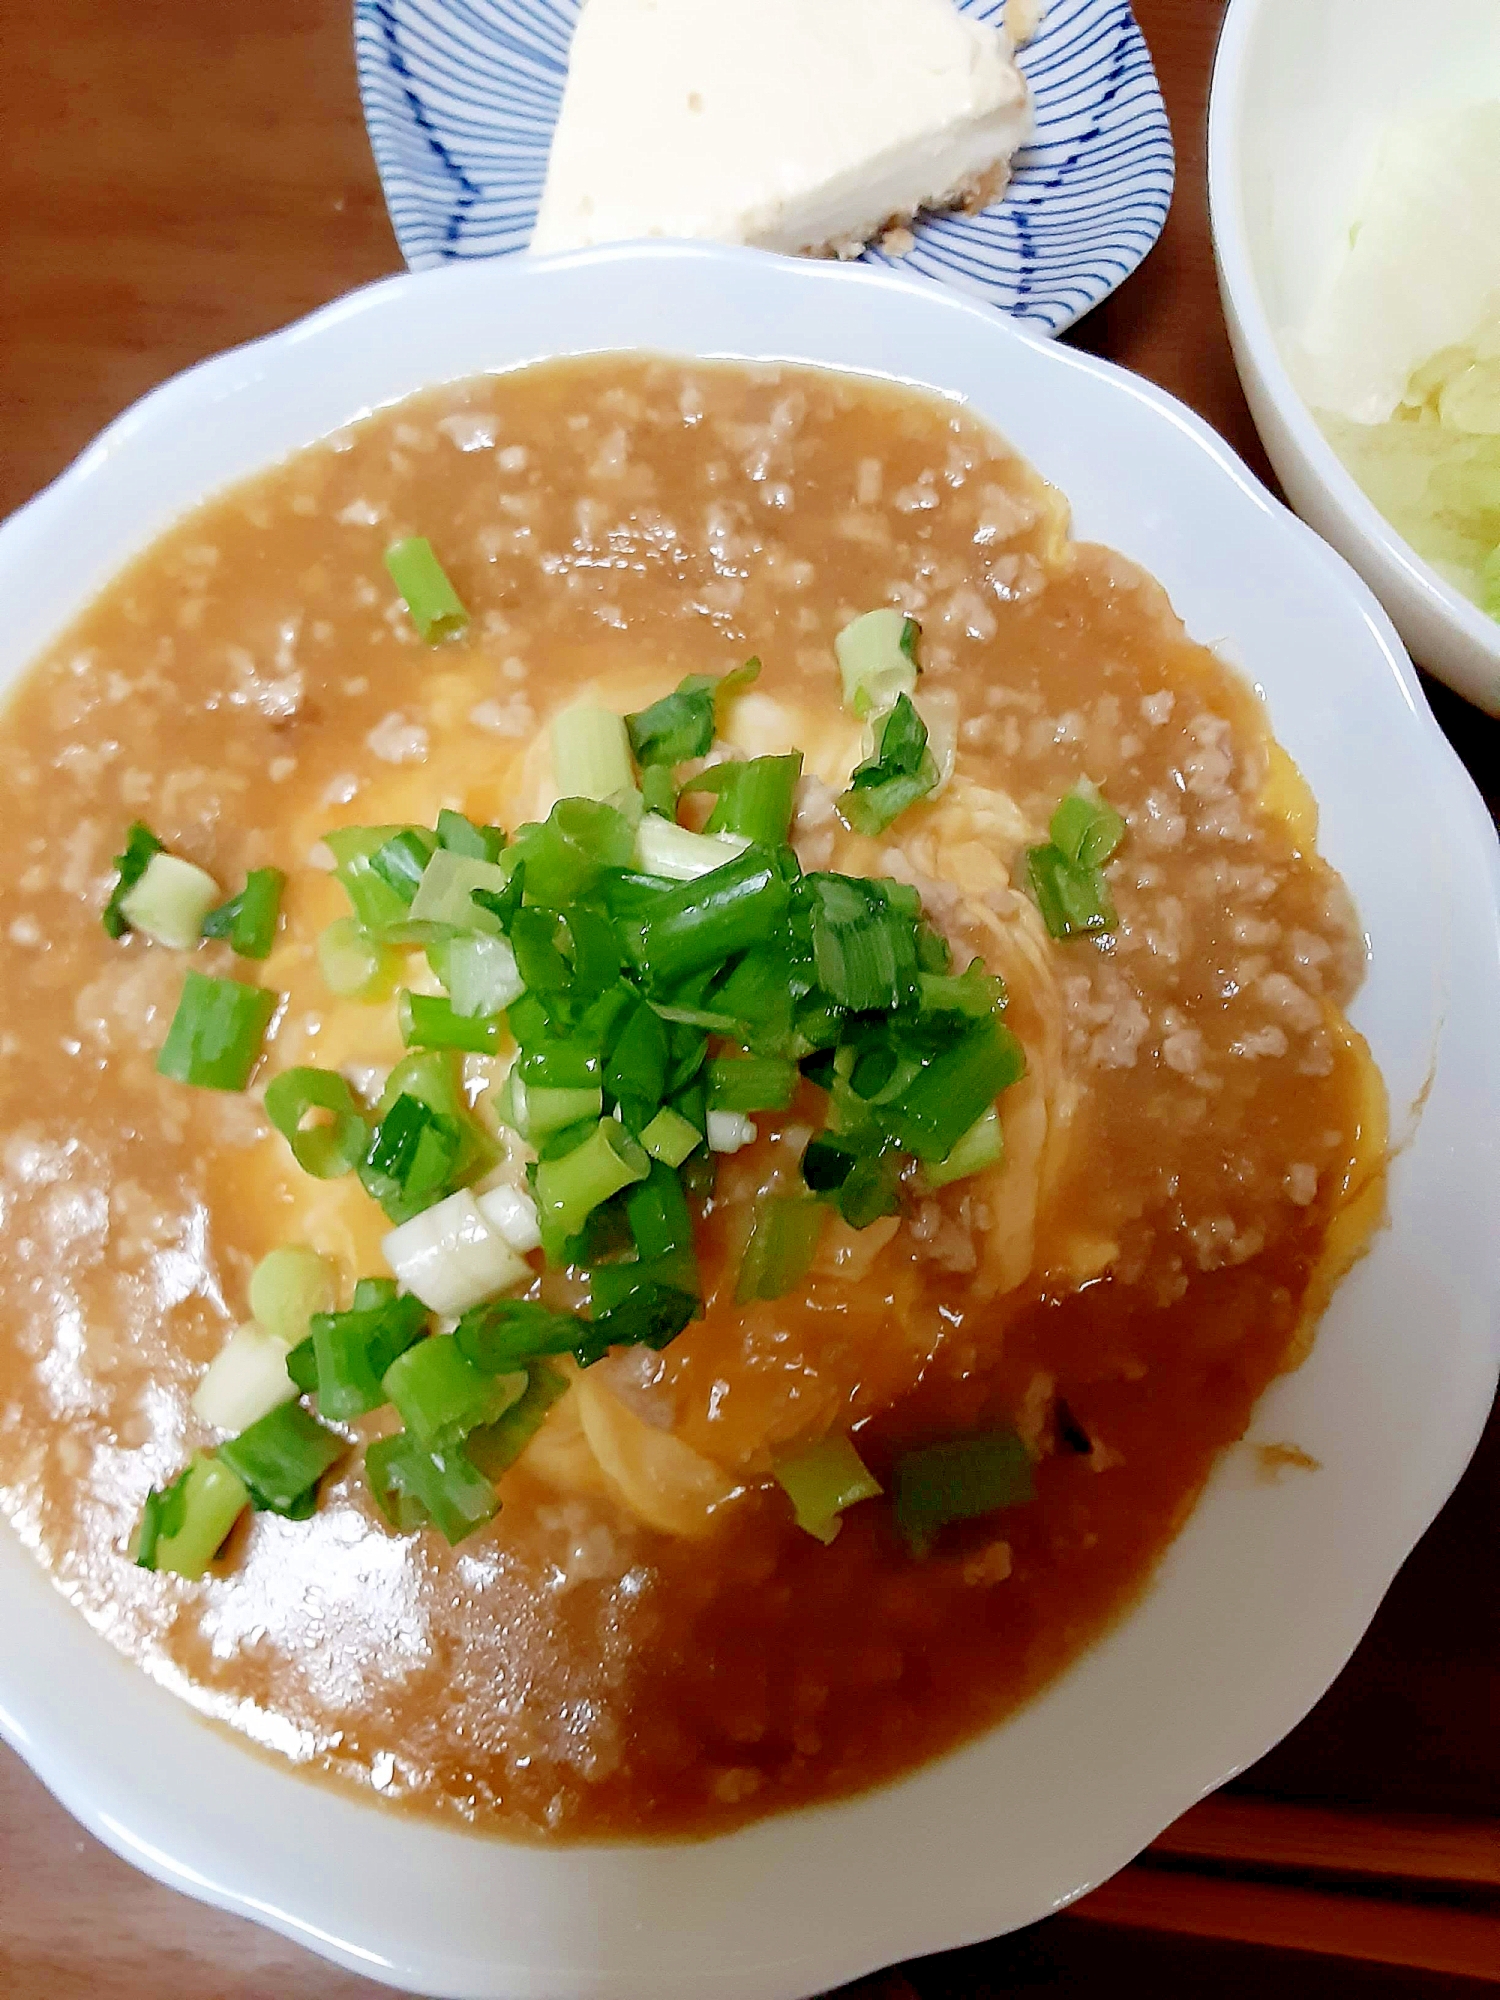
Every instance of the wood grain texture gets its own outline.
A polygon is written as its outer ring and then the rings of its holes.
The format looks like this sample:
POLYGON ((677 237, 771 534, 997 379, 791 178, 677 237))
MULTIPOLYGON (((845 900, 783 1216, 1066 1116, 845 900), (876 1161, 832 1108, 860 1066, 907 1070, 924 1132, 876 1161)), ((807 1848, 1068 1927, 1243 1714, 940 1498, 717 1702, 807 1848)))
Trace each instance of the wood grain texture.
POLYGON ((1434 1974, 1500 1980, 1500 1915, 1490 1910, 1434 1906, 1393 1897, 1353 1897, 1279 1883, 1227 1879, 1134 1867, 1094 1892, 1079 1909, 1091 1920, 1151 1930, 1313 1952, 1344 1960, 1368 1960, 1434 1974))
MULTIPOLYGON (((0 513, 56 475, 106 421, 164 377, 399 267, 365 140, 353 80, 348 0, 133 0, 50 0, 46 7, 6 8, 0 73, 0 411, 0 513)), ((1459 1492, 1409 1562, 1355 1658, 1313 1715, 1230 1791, 1187 1814, 1149 1856, 1067 1914, 1012 1937, 870 1977, 840 2000, 984 2000, 982 1996, 1082 1992, 1098 1985, 1241 2000, 1275 1991, 1278 2000, 1461 2000, 1500 1983, 1500 1594, 1500 1422, 1494 1421, 1459 1492)), ((372 2000, 384 1988, 332 1969, 261 1929, 191 1903, 145 1880, 77 1828, 9 1752, 0 1751, 0 1994, 7 2000, 372 2000)), ((1269 474, 1237 384, 1215 292, 1202 167, 1207 83, 1221 0, 1136 0, 1171 112, 1178 154, 1177 196, 1162 240, 1139 272, 1069 337, 1153 379, 1198 409, 1263 478, 1269 474)), ((1500 804, 1500 728, 1434 688, 1438 716, 1495 806, 1500 804)))
POLYGON ((1218 1794, 1189 1811, 1156 1841, 1153 1852, 1158 1856, 1209 1863, 1303 1871, 1339 1878, 1395 1879, 1445 1886, 1461 1893, 1469 1889, 1500 1890, 1500 1828, 1493 1819, 1464 1819, 1440 1814, 1406 1814, 1299 1806, 1226 1792, 1218 1794))

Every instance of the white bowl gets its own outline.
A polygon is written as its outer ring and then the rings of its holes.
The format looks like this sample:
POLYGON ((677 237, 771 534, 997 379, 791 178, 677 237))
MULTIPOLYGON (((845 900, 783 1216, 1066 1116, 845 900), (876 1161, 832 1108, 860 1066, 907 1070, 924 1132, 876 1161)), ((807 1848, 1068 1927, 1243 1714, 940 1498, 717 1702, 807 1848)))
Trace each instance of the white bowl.
POLYGON ((1309 1709, 1351 1653, 1397 1568, 1454 1485, 1477 1438, 1497 1375, 1500 1161, 1500 857, 1487 815, 1432 720, 1386 618, 1340 559, 1265 494, 1203 423, 1155 389, 1095 359, 1023 335, 987 309, 893 277, 712 248, 664 245, 535 262, 482 263, 391 280, 168 384, 126 416, 0 534, 4 672, 13 676, 130 554, 200 498, 365 411, 428 384, 564 352, 617 348, 804 360, 915 380, 968 400, 1073 498, 1079 533, 1117 545, 1162 578, 1194 634, 1217 643, 1263 687, 1278 732, 1324 805, 1325 851, 1356 893, 1372 943, 1371 972, 1354 1010, 1387 1076, 1401 1148, 1390 1179, 1392 1225, 1339 1292, 1309 1362, 1264 1398, 1251 1438, 1296 1441, 1323 1470, 1266 1485, 1245 1448, 1227 1454, 1158 1577, 1131 1616, 1012 1721, 896 1785, 699 1844, 551 1849, 508 1845, 395 1814, 301 1779, 212 1728, 96 1638, 9 1532, 0 1532, 0 1727, 67 1806, 115 1849, 169 1883, 275 1926, 349 1967, 428 1995, 622 2000, 791 2000, 901 1958, 992 1935, 1051 1912, 1113 1872, 1188 1805, 1264 1751, 1309 1709))
POLYGON ((1393 122, 1447 106, 1500 99, 1500 10, 1488 0, 1300 0, 1231 0, 1215 60, 1209 116, 1209 197, 1221 295, 1240 379, 1269 457, 1295 509, 1346 557, 1376 592, 1417 661, 1471 700, 1500 714, 1500 625, 1459 593, 1420 558, 1364 495, 1320 431, 1288 371, 1282 344, 1304 321, 1338 243, 1354 222, 1380 139, 1393 122))

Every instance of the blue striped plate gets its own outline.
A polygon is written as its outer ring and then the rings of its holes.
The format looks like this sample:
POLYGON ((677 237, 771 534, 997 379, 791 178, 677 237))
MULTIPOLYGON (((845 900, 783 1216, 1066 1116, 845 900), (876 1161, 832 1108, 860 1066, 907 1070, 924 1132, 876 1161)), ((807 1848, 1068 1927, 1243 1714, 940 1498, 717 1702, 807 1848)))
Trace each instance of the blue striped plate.
MULTIPOLYGON (((1018 57, 1036 95, 1037 133, 1019 154, 1006 198, 980 214, 932 217, 917 224, 915 247, 897 261, 876 247, 864 258, 954 286, 1045 332, 1058 333, 1119 286, 1152 247, 1165 220, 1173 183, 1172 139, 1148 50, 1126 0, 1050 0, 1039 31, 1018 57)), ((408 264, 418 270, 456 259, 511 254, 525 250, 536 218, 579 0, 356 0, 356 51, 361 92, 370 137, 397 237, 408 264)), ((962 9, 987 22, 1003 17, 1003 0, 958 0, 962 9)))

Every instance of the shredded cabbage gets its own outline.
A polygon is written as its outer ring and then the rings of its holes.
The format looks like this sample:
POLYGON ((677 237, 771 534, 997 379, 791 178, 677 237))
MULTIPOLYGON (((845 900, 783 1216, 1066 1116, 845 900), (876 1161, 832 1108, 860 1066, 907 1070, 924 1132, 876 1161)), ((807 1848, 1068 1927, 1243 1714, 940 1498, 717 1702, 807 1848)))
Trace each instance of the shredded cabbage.
POLYGON ((1466 342, 1445 348, 1412 373, 1400 405, 1386 422, 1366 425, 1321 411, 1318 420, 1338 455, 1369 498, 1414 550, 1458 590, 1500 621, 1500 315, 1496 313, 1466 342))

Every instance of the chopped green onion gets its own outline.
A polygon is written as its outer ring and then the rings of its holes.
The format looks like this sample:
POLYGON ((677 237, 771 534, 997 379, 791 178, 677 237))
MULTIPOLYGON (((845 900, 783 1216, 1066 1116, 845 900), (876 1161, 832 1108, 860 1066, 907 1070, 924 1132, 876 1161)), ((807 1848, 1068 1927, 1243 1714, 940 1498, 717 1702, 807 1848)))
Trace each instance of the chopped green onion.
POLYGON ((344 1311, 317 1313, 310 1322, 315 1364, 315 1383, 321 1415, 336 1421, 346 1421, 381 1406, 388 1399, 382 1383, 387 1369, 426 1331, 427 1309, 419 1298, 408 1295, 344 1311))
POLYGON ((626 724, 618 714, 581 702, 559 713, 550 725, 554 782, 562 798, 582 798, 603 802, 633 789, 635 780, 626 724))
POLYGON ((335 919, 319 934, 316 947, 320 970, 326 986, 338 997, 368 1002, 387 998, 395 979, 398 963, 396 955, 368 935, 353 916, 335 919))
POLYGON ((748 953, 715 990, 715 1003, 732 1013, 735 1025, 726 1033, 756 1054, 799 1057, 840 1038, 842 1015, 828 995, 817 989, 815 968, 805 959, 770 947, 748 953))
POLYGON ((504 1239, 511 1248, 524 1254, 540 1247, 540 1232, 534 1199, 527 1190, 502 1182, 476 1197, 477 1206, 484 1218, 504 1239))
POLYGON ((437 558, 428 539, 413 536, 393 545, 385 551, 385 565, 423 641, 430 644, 462 635, 469 623, 468 613, 437 558))
POLYGON ((618 1302, 595 1314, 589 1326, 586 1340, 577 1351, 579 1360, 587 1367, 615 1346, 646 1346, 659 1350, 678 1336, 698 1313, 699 1303, 696 1294, 650 1279, 630 1289, 618 1302))
POLYGON ((790 1107, 799 1077, 796 1063, 780 1057, 741 1056, 711 1059, 706 1066, 708 1108, 712 1110, 746 1112, 777 1110, 784 1111, 790 1107))
POLYGON ((444 1048, 493 1055, 500 1048, 502 1023, 498 1016, 486 1017, 460 1015, 448 999, 402 991, 397 996, 398 1023, 404 1044, 408 1047, 444 1048))
POLYGON ((722 963, 728 956, 765 941, 785 914, 790 895, 777 856, 753 847, 711 873, 666 892, 646 915, 621 927, 632 955, 656 985, 672 984, 705 967, 722 963))
POLYGON ((575 1261, 581 1265, 597 1267, 608 1259, 631 1253, 634 1247, 623 1199, 617 1195, 591 1212, 581 1232, 569 1245, 569 1250, 578 1252, 575 1261))
POLYGON ((562 919, 550 909, 527 907, 517 911, 512 919, 510 940, 516 960, 518 974, 528 991, 539 996, 564 994, 571 984, 571 968, 560 944, 567 934, 562 919))
POLYGON ((572 963, 571 991, 574 1002, 580 1005, 618 985, 621 969, 622 949, 612 921, 598 911, 580 904, 570 911, 566 920, 571 941, 572 963))
POLYGON ((273 947, 286 876, 275 867, 249 871, 244 889, 235 897, 208 912, 201 920, 201 935, 206 938, 226 939, 237 955, 254 960, 265 960, 273 947))
POLYGON ((1003 1156, 1003 1134, 997 1107, 992 1103, 975 1124, 959 1138, 946 1158, 924 1165, 921 1182, 931 1191, 999 1164, 1003 1156))
POLYGON ((630 867, 636 834, 637 815, 620 810, 618 803, 583 797, 568 797, 559 800, 545 822, 518 828, 507 862, 513 870, 525 865, 524 890, 530 900, 556 910, 569 911, 594 889, 605 871, 630 867))
POLYGON ((671 1106, 663 1106, 645 1127, 640 1136, 640 1144, 651 1157, 673 1168, 678 1168, 703 1141, 703 1134, 671 1106))
POLYGON ((1085 868, 1069 860, 1060 849, 1051 843, 1025 851, 1029 886, 1050 936, 1059 941, 1106 932, 1115 928, 1119 919, 1102 872, 1096 868, 1085 868))
POLYGON ((1085 869, 1099 867, 1114 854, 1126 832, 1125 821, 1103 798, 1096 788, 1081 786, 1064 797, 1053 815, 1049 829, 1051 842, 1070 861, 1085 869))
POLYGON ((489 1374, 475 1367, 451 1335, 436 1335, 413 1344, 390 1365, 383 1379, 384 1396, 394 1403, 408 1431, 428 1450, 440 1450, 455 1444, 476 1427, 492 1423, 523 1395, 527 1382, 524 1373, 489 1374))
POLYGON ((772 1300, 783 1296, 804 1279, 815 1257, 826 1214, 825 1206, 811 1197, 773 1195, 763 1196, 756 1204, 751 1231, 741 1263, 735 1294, 737 1303, 744 1304, 757 1299, 772 1300))
POLYGON ((381 1247, 389 1265, 407 1288, 434 1311, 447 1315, 458 1313, 517 1284, 530 1281, 532 1272, 501 1231, 489 1220, 470 1189, 460 1188, 405 1221, 386 1236, 381 1247))
POLYGON ((679 792, 671 766, 663 764, 649 764, 641 771, 641 794, 644 813, 662 817, 669 822, 675 822, 679 798, 679 792))
POLYGON ((862 1229, 881 1218, 900 1211, 899 1183, 906 1157, 898 1151, 886 1149, 858 1159, 837 1188, 836 1204, 843 1219, 853 1228, 862 1229))
POLYGON ((876 727, 876 752, 852 772, 849 787, 837 801, 839 813, 853 830, 870 836, 880 833, 907 808, 936 789, 940 780, 939 769, 928 748, 928 730, 905 692, 876 727))
POLYGON ((605 1075, 606 1086, 617 1099, 632 1096, 658 1105, 666 1091, 670 1060, 670 1045, 667 1027, 650 1005, 642 1001, 634 1008, 616 1040, 605 1075))
POLYGON ((255 1267, 249 1282, 249 1303, 252 1319, 288 1347, 294 1347, 307 1335, 312 1314, 331 1309, 335 1295, 334 1270, 322 1256, 305 1245, 284 1245, 270 1251, 255 1267))
POLYGON ((439 1116, 456 1134, 458 1148, 453 1169, 453 1185, 467 1184, 492 1165, 497 1152, 493 1139, 468 1108, 460 1062, 453 1050, 415 1050, 403 1057, 390 1072, 378 1106, 382 1118, 390 1112, 401 1095, 413 1096, 439 1116))
POLYGON ((408 1434, 400 1432, 372 1443, 366 1450, 366 1476, 373 1496, 389 1523, 400 1532, 410 1532, 430 1524, 438 1527, 450 1544, 456 1544, 493 1517, 500 1504, 492 1481, 477 1470, 460 1446, 432 1452, 408 1434))
POLYGON ((256 1508, 300 1520, 312 1511, 319 1479, 349 1449, 343 1439, 315 1419, 300 1403, 287 1401, 219 1448, 219 1456, 243 1481, 256 1508))
POLYGON ((198 1454, 174 1484, 160 1493, 153 1488, 147 1497, 137 1538, 135 1562, 144 1569, 173 1573, 192 1581, 203 1576, 252 1497, 245 1485, 223 1458, 198 1454))
MULTIPOLYGON (((946 975, 951 971, 952 957, 951 950, 944 936, 924 920, 916 925, 916 943, 920 972, 925 975, 946 975)), ((1003 989, 1003 983, 997 980, 997 984, 1003 989)))
POLYGON ((369 868, 409 910, 428 865, 437 850, 435 836, 424 829, 405 826, 396 832, 369 856, 369 868))
POLYGON ((668 769, 688 759, 707 755, 732 699, 757 679, 760 671, 760 659, 753 658, 719 678, 697 675, 686 677, 673 692, 643 710, 625 718, 634 757, 644 769, 668 769))
POLYGON ((672 881, 692 881, 720 867, 737 852, 742 852, 748 843, 736 837, 727 840, 716 835, 696 833, 652 812, 644 814, 636 832, 634 858, 638 869, 672 881))
MULTIPOLYGON (((693 1310, 687 1317, 701 1316, 702 1308, 695 1254, 689 1245, 688 1250, 655 1257, 628 1257, 606 1262, 594 1262, 589 1270, 590 1302, 594 1326, 631 1296, 648 1288, 682 1294, 692 1302, 693 1310)), ((584 1337, 575 1350, 582 1356, 590 1344, 584 1337)))
POLYGON ((835 1192, 843 1186, 856 1164, 856 1155, 825 1135, 818 1135, 810 1141, 804 1151, 802 1161, 803 1178, 810 1191, 820 1194, 835 1192))
POLYGON ((324 834, 324 842, 335 857, 335 871, 350 900, 354 915, 363 930, 379 936, 409 921, 412 896, 399 894, 373 867, 373 857, 406 828, 389 826, 354 826, 334 829, 324 834))
POLYGON ((578 1232, 589 1213, 623 1188, 646 1177, 650 1164, 649 1157, 614 1118, 602 1118, 584 1142, 560 1158, 543 1161, 537 1167, 535 1189, 544 1247, 549 1264, 560 1263, 564 1242, 578 1232))
POLYGON ((130 923, 121 906, 123 899, 140 880, 153 856, 166 852, 164 845, 145 823, 137 821, 128 829, 124 851, 113 859, 117 877, 100 919, 110 938, 119 939, 131 928, 130 923))
POLYGON ((228 1433, 242 1430, 282 1402, 292 1398, 299 1392, 287 1369, 287 1346, 261 1326, 253 1323, 237 1327, 202 1375, 192 1397, 192 1410, 202 1422, 228 1433))
POLYGON ((603 1094, 599 1086, 565 1087, 528 1086, 518 1072, 512 1071, 510 1103, 515 1129, 533 1144, 555 1133, 581 1123, 597 1121, 603 1113, 603 1094))
POLYGON ((858 1013, 900 1006, 915 994, 918 975, 913 927, 868 884, 836 875, 815 875, 805 879, 814 897, 811 909, 812 942, 819 985, 836 1004, 858 1013))
POLYGON ((379 1110, 383 1114, 389 1111, 401 1095, 416 1097, 434 1111, 457 1120, 465 1113, 465 1102, 460 1071, 452 1053, 439 1051, 416 1051, 404 1056, 390 1071, 379 1102, 379 1110))
POLYGON ((465 856, 493 863, 506 846, 506 834, 502 828, 492 825, 479 825, 460 812, 445 808, 439 811, 436 828, 440 848, 465 856))
POLYGON ((880 608, 855 619, 836 636, 835 649, 841 674, 844 705, 860 719, 894 704, 898 697, 914 694, 918 678, 915 648, 921 631, 916 621, 893 609, 880 608))
POLYGON ((637 762, 644 767, 670 768, 689 759, 705 756, 711 749, 715 734, 714 682, 709 676, 695 675, 682 680, 677 689, 653 703, 642 711, 625 716, 630 745, 637 762))
POLYGON ((168 852, 161 851, 151 854, 140 877, 129 891, 119 896, 117 910, 129 927, 173 949, 190 950, 199 940, 200 930, 220 893, 219 886, 205 870, 168 852))
POLYGON ((286 1359, 286 1368, 288 1375, 300 1393, 304 1395, 316 1394, 317 1385, 317 1368, 314 1341, 309 1333, 288 1352, 286 1359))
POLYGON ((497 1481, 521 1455, 545 1419, 553 1403, 565 1393, 569 1385, 567 1377, 542 1362, 532 1362, 527 1369, 527 1387, 523 1395, 493 1423, 474 1429, 465 1440, 465 1454, 484 1476, 497 1481))
MULTIPOLYGON (((689 1318, 700 1312, 700 1287, 692 1221, 678 1173, 661 1162, 653 1161, 648 1178, 629 1189, 623 1197, 626 1218, 637 1259, 613 1263, 595 1262, 590 1273, 591 1303, 596 1328, 607 1320, 614 1344, 634 1344, 655 1334, 619 1331, 630 1319, 618 1310, 631 1295, 644 1290, 685 1296, 690 1304, 689 1318)), ((654 1327, 662 1314, 677 1321, 677 1301, 656 1298, 631 1309, 638 1318, 644 1314, 654 1327)), ((670 1339, 681 1327, 675 1323, 665 1338, 670 1339)))
POLYGON ((687 1269, 695 1279, 696 1264, 692 1223, 679 1178, 674 1170, 653 1160, 646 1179, 631 1187, 625 1197, 626 1216, 639 1258, 650 1261, 676 1256, 685 1260, 687 1269))
POLYGON ((503 1013, 526 991, 508 938, 472 933, 440 941, 428 947, 428 960, 447 989, 455 1014, 467 1017, 482 1017, 503 1013))
POLYGON ((1079 936, 1094 935, 1114 929, 1119 921, 1101 867, 1117 849, 1126 831, 1124 821, 1093 786, 1084 783, 1063 798, 1052 817, 1048 844, 1026 850, 1028 882, 1050 935, 1060 941, 1079 936))
POLYGON ((413 923, 433 923, 464 932, 495 932, 500 928, 496 919, 473 900, 476 889, 503 894, 509 887, 513 870, 490 860, 440 847, 425 862, 410 902, 410 918, 413 923))
POLYGON ((717 1110, 707 1112, 705 1121, 707 1146, 711 1152, 719 1154, 734 1153, 754 1142, 757 1136, 757 1128, 746 1115, 738 1112, 717 1110))
POLYGON ((801 752, 720 763, 690 782, 684 790, 711 789, 718 794, 704 832, 710 836, 736 836, 763 846, 777 846, 787 839, 802 762, 801 752))
POLYGON ((1025 1074, 1026 1062, 1022 1044, 1002 1022, 993 1018, 974 1024, 924 1068, 894 1101, 880 1105, 879 1115, 899 1144, 927 1163, 944 1160, 1003 1090, 1025 1074))
MULTIPOLYGON (((667 1091, 677 1104, 677 1108, 690 1118, 694 1116, 693 1110, 683 1101, 683 1093, 699 1076, 707 1055, 708 1035, 695 1027, 674 1023, 669 1036, 672 1054, 672 1066, 668 1074, 667 1091)), ((664 1007, 658 1009, 664 1019, 671 1019, 670 1010, 664 1007)))
POLYGON ((1023 1504, 1033 1499, 1034 1487, 1031 1462, 1024 1443, 1013 1430, 1007 1430, 936 1444, 904 1454, 895 1464, 894 1501, 897 1524, 913 1555, 926 1556, 941 1527, 951 1522, 980 1517, 1002 1508, 1023 1504))
POLYGON ((244 1091, 261 1052, 265 1033, 278 1004, 278 995, 231 979, 210 978, 189 969, 174 1017, 156 1063, 158 1074, 186 1084, 228 1091, 244 1091))
POLYGON ((827 1546, 832 1543, 841 1530, 841 1514, 856 1503, 880 1496, 883 1489, 865 1465, 850 1439, 841 1434, 829 1436, 811 1446, 773 1456, 773 1474, 792 1502, 797 1526, 827 1546))
POLYGON ((403 1093, 386 1113, 372 1135, 359 1171, 366 1190, 380 1203, 390 1220, 398 1226, 434 1204, 452 1190, 463 1148, 461 1129, 456 1120, 436 1111, 418 1097, 403 1093))
POLYGON ((673 887, 672 880, 631 868, 602 870, 595 885, 595 893, 613 920, 617 921, 645 915, 655 904, 658 898, 673 887))
POLYGON ((268 1118, 287 1141, 298 1164, 314 1178, 336 1178, 354 1170, 369 1145, 369 1128, 343 1075, 313 1067, 297 1067, 280 1074, 266 1086, 265 1107, 268 1118), (303 1120, 311 1113, 328 1112, 329 1120, 304 1127, 303 1120))
POLYGON ((981 1019, 1004 1007, 1007 999, 1004 983, 998 976, 986 974, 981 960, 975 958, 962 974, 920 972, 918 979, 921 1007, 926 1014, 957 1012, 981 1019))
POLYGON ((510 1373, 540 1356, 561 1354, 574 1350, 585 1332, 584 1323, 574 1314, 554 1311, 535 1301, 522 1299, 499 1299, 480 1304, 462 1314, 453 1333, 460 1352, 479 1370, 489 1375, 510 1373))
POLYGON ((597 1088, 604 1077, 604 1065, 598 1050, 581 1036, 572 1040, 547 1039, 533 1044, 524 1051, 517 1065, 519 1074, 528 1085, 557 1090, 577 1090, 597 1088))

